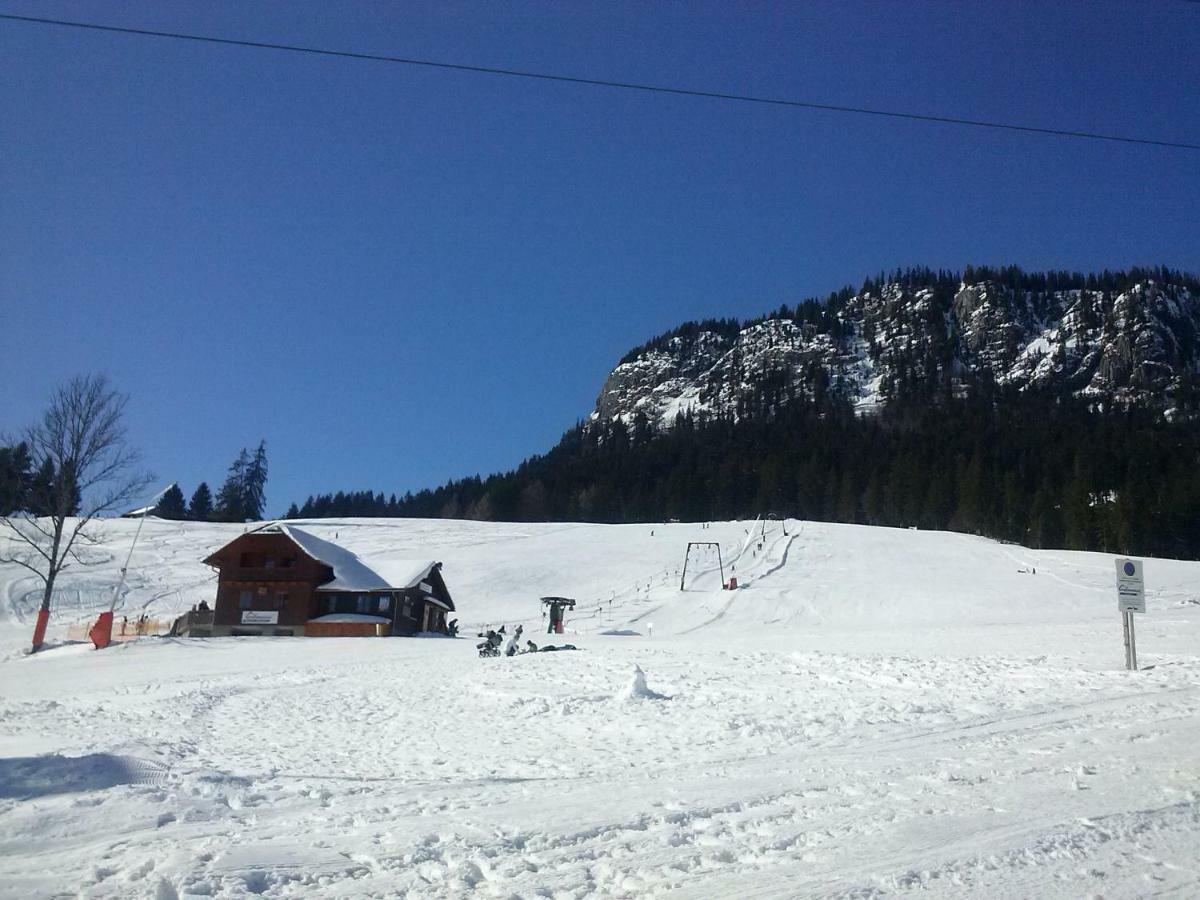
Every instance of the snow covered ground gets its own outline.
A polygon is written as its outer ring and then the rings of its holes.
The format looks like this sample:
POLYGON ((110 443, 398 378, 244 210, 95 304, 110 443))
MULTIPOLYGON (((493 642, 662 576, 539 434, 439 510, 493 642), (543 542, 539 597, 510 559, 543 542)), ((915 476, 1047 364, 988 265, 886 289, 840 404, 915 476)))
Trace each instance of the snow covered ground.
MULTIPOLYGON (((303 526, 368 558, 438 558, 469 638, 482 625, 523 622, 532 640, 545 642, 537 597, 557 593, 581 600, 563 637, 581 650, 478 660, 473 639, 144 639, 100 652, 63 641, 68 625, 107 603, 136 522, 104 522, 106 544, 64 577, 49 652, 26 657, 36 586, 16 567, 0 567, 0 897, 387 897, 756 897, 845 896, 1114 897, 1200 895, 1200 563, 1147 560, 1148 613, 1137 620, 1141 673, 1124 672, 1111 556, 1030 550, 963 535, 805 523, 736 523, 611 526, 354 519, 303 526), (722 592, 714 554, 678 589, 687 541, 717 541, 743 587, 722 592)), ((133 560, 125 612, 164 617, 214 595, 213 574, 198 561, 243 528, 148 521, 133 560)))

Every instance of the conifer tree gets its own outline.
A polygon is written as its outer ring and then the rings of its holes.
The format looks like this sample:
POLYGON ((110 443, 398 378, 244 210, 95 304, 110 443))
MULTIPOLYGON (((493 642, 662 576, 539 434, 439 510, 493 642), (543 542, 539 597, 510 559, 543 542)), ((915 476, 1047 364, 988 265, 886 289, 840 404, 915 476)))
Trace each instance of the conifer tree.
POLYGON ((9 515, 20 510, 26 501, 27 494, 32 476, 30 458, 27 444, 22 442, 10 447, 0 447, 0 515, 9 515))
POLYGON ((268 469, 265 448, 265 441, 261 441, 245 470, 243 489, 243 511, 246 519, 262 520, 265 501, 265 487, 267 480, 268 469))
POLYGON ((177 484, 173 484, 162 496, 153 514, 161 518, 172 520, 182 520, 187 517, 184 496, 177 484))
POLYGON ((238 522, 262 519, 267 477, 267 463, 265 449, 265 441, 261 441, 253 456, 244 447, 230 467, 227 478, 216 498, 215 518, 219 521, 238 522))
POLYGON ((248 518, 245 509, 245 488, 246 472, 251 460, 247 451, 244 447, 230 466, 226 481, 218 492, 215 503, 214 517, 216 521, 231 522, 242 522, 248 518))
POLYGON ((1091 524, 1092 512, 1090 506, 1087 482, 1078 470, 1067 486, 1061 505, 1064 528, 1064 542, 1067 549, 1084 550, 1091 546, 1091 524))
POLYGON ((206 482, 201 482, 192 496, 187 511, 187 518, 196 521, 209 521, 213 515, 213 504, 210 490, 206 482))
POLYGON ((43 460, 42 464, 32 476, 29 483, 29 498, 27 502, 27 510, 37 516, 49 515, 49 506, 40 499, 54 495, 56 482, 54 462, 48 455, 43 460))

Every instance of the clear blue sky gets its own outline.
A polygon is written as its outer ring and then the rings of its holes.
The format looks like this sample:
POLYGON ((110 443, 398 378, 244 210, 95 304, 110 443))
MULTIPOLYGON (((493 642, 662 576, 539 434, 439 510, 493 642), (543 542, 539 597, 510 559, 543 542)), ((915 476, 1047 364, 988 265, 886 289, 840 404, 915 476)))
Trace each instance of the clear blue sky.
MULTIPOLYGON (((314 492, 361 488, 403 493, 459 476, 504 469, 549 446, 591 408, 604 377, 625 350, 688 318, 754 315, 900 265, 958 268, 969 262, 1087 270, 1159 263, 1200 270, 1200 153, 662 96, 0 22, 0 429, 13 432, 38 414, 53 386, 72 372, 107 371, 130 396, 129 427, 151 470, 191 491, 201 479, 217 485, 240 446, 269 443, 269 514, 314 492)), ((781 5, 313 2, 0 2, 3 12, 668 85, 1200 142, 1200 5, 1186 2, 812 2, 781 5)))

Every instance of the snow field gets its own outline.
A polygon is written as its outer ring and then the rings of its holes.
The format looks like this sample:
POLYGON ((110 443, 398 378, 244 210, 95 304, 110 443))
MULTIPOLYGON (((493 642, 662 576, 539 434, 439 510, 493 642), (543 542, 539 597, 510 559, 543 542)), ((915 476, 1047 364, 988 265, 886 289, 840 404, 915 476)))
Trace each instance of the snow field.
MULTIPOLYGON (((309 897, 645 897, 935 896, 1044 897, 1188 895, 1200 892, 1200 606, 1193 601, 1200 564, 1148 560, 1149 613, 1139 618, 1140 674, 1124 673, 1110 556, 1038 552, 959 535, 801 523, 747 543, 748 523, 636 526, 536 525, 358 520, 304 525, 362 554, 439 558, 464 623, 525 621, 527 639, 576 644, 581 650, 479 660, 472 639, 146 639, 98 653, 81 644, 0 660, 0 897, 309 897), (719 540, 737 560, 740 591, 720 591, 711 572, 679 591, 675 575, 686 540, 719 540), (614 603, 605 614, 568 616, 569 635, 539 635, 539 594, 614 603)), ((196 561, 241 528, 150 523, 135 556, 128 605, 162 615, 201 599, 196 561)), ((0 584, 10 648, 27 639, 25 586, 16 570, 2 569, 0 584)), ((116 557, 129 523, 108 523, 116 557)), ((112 563, 73 576, 100 584, 112 563)))

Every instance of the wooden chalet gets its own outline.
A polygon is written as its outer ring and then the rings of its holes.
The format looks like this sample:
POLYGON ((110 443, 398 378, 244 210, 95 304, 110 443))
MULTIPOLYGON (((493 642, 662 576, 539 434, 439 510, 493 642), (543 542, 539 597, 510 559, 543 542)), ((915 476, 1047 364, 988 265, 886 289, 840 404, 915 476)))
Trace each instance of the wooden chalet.
POLYGON ((442 577, 441 562, 393 559, 366 562, 345 548, 290 525, 276 524, 242 535, 210 555, 203 561, 218 570, 218 588, 210 626, 193 631, 215 635, 357 636, 362 635, 409 635, 421 632, 447 632, 447 614, 456 610, 442 577))

